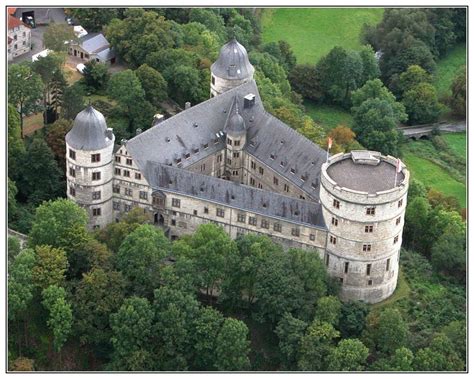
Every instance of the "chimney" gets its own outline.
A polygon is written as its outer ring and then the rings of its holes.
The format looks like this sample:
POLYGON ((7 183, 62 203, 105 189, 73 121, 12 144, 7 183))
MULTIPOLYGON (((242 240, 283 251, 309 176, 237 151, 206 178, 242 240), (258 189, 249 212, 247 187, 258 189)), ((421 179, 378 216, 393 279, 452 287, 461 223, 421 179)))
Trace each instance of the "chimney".
POLYGON ((244 98, 244 109, 252 108, 255 103, 255 95, 251 93, 248 93, 244 98))
POLYGON ((125 145, 127 141, 127 139, 121 139, 120 143, 122 144, 120 145, 125 145))
POLYGON ((155 114, 152 122, 152 126, 153 126, 160 123, 165 120, 164 115, 158 113, 156 114, 155 114))
POLYGON ((136 131, 136 135, 139 135, 142 131, 142 129, 141 128, 137 128, 136 131))
POLYGON ((114 139, 113 138, 113 128, 107 128, 106 135, 106 137, 110 140, 114 139))
POLYGON ((189 101, 185 103, 185 110, 189 109, 191 107, 191 103, 189 101))

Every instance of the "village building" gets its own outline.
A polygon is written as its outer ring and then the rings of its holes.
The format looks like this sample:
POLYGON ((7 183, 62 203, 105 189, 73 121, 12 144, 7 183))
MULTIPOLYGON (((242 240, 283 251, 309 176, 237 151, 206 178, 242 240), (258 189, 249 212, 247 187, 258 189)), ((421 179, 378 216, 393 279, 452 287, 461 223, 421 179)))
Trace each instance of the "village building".
POLYGON ((79 38, 77 42, 72 42, 69 47, 68 54, 86 62, 94 60, 99 63, 110 64, 114 64, 116 60, 115 54, 108 41, 102 33, 89 33, 79 38))
POLYGON ((361 300, 371 303, 379 302, 392 294, 397 282, 400 250, 409 174, 405 166, 396 158, 369 151, 355 151, 328 157, 325 151, 265 110, 253 77, 254 69, 250 63, 245 48, 234 39, 222 48, 218 59, 211 67, 210 99, 191 107, 166 120, 159 119, 151 128, 117 144, 112 130, 101 113, 89 106, 76 117, 73 128, 66 136, 68 197, 88 211, 90 228, 100 228, 118 220, 133 208, 140 207, 172 239, 194 232, 199 225, 211 222, 223 227, 232 238, 248 233, 264 234, 286 247, 296 247, 314 250, 324 261, 330 274, 342 283, 342 300, 361 300))
POLYGON ((19 56, 29 52, 31 49, 31 29, 19 19, 9 14, 8 17, 7 45, 7 52, 8 62, 19 56))

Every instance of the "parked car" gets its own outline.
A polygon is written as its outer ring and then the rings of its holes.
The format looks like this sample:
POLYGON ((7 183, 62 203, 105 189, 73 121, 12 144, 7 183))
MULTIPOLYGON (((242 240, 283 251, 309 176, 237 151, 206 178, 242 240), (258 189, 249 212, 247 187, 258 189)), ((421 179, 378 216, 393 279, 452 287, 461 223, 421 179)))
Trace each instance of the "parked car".
POLYGON ((81 63, 80 63, 76 66, 76 70, 80 73, 82 74, 85 72, 83 72, 85 68, 85 65, 81 63))

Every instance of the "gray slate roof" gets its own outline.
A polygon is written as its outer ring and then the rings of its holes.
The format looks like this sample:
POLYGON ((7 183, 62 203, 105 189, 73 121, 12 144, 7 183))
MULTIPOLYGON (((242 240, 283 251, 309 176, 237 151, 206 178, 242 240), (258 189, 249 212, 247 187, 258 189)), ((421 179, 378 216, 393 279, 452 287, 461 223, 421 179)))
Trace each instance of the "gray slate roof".
POLYGON ((191 172, 180 168, 167 166, 154 162, 148 162, 146 166, 145 175, 151 187, 155 190, 164 190, 187 195, 241 209, 247 211, 278 218, 289 220, 296 223, 308 224, 320 228, 326 228, 322 213, 321 205, 316 202, 301 200, 275 193, 258 189, 252 187, 229 181, 191 172))
MULTIPOLYGON (((395 188, 395 179, 396 167, 390 163, 381 160, 378 165, 362 164, 356 164, 350 157, 330 165, 327 170, 329 177, 335 181, 339 186, 358 191, 367 192, 373 194, 377 192, 385 191, 390 189, 395 188)), ((405 175, 401 172, 397 174, 397 186, 403 182, 405 175)))
POLYGON ((109 43, 102 33, 89 33, 79 39, 79 43, 82 48, 90 54, 98 53, 110 47, 109 43))
POLYGON ((224 132, 229 134, 231 136, 236 137, 240 137, 245 135, 247 131, 246 125, 244 120, 239 113, 238 104, 238 99, 234 96, 233 104, 230 111, 224 128, 224 132))
POLYGON ((319 182, 321 166, 326 160, 326 152, 303 136, 264 110, 255 81, 251 80, 222 94, 190 108, 158 124, 128 141, 126 147, 143 172, 147 161, 152 161, 177 166, 176 158, 182 159, 179 167, 184 168, 226 147, 223 130, 227 122, 228 117, 234 106, 238 106, 239 112, 247 128, 247 138, 246 151, 282 175, 296 186, 301 188, 314 199, 319 199, 319 182), (255 104, 250 108, 244 108, 244 95, 255 94, 255 104), (301 181, 301 175, 306 179, 301 181), (185 158, 188 152, 189 158, 185 158))
POLYGON ((115 53, 111 48, 107 48, 104 50, 100 51, 97 55, 102 61, 106 61, 110 60, 115 57, 115 53))
POLYGON ((114 139, 107 138, 107 125, 104 116, 90 105, 75 117, 73 128, 66 134, 66 142, 72 147, 76 149, 80 149, 89 151, 94 150, 100 150, 114 143, 114 139))
POLYGON ((212 64, 211 71, 216 77, 232 80, 238 80, 252 77, 255 70, 249 61, 246 49, 234 38, 222 47, 217 61, 212 64))

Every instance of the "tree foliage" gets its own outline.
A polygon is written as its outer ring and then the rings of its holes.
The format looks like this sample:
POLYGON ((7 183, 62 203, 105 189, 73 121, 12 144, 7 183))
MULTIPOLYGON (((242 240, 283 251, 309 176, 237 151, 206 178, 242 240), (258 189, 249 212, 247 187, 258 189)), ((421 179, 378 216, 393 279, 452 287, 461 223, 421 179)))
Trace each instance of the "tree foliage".
POLYGON ((53 22, 48 25, 43 35, 43 43, 45 48, 52 50, 59 53, 62 52, 64 53, 67 52, 69 44, 72 41, 76 42, 78 39, 74 33, 73 29, 68 25, 64 23, 55 23, 53 22))
POLYGON ((250 362, 248 357, 250 342, 248 338, 249 331, 247 326, 242 321, 230 318, 226 318, 220 330, 216 340, 215 361, 215 366, 217 370, 234 371, 244 371, 250 369, 250 362))
POLYGON ((110 76, 107 65, 104 63, 99 63, 94 60, 89 60, 85 65, 83 72, 83 78, 84 82, 88 88, 94 91, 104 90, 107 86, 110 76))
POLYGON ((68 268, 68 263, 65 251, 64 250, 45 245, 39 245, 35 247, 35 265, 32 270, 32 280, 34 284, 43 290, 51 286, 63 286, 65 283, 65 274, 68 268))

